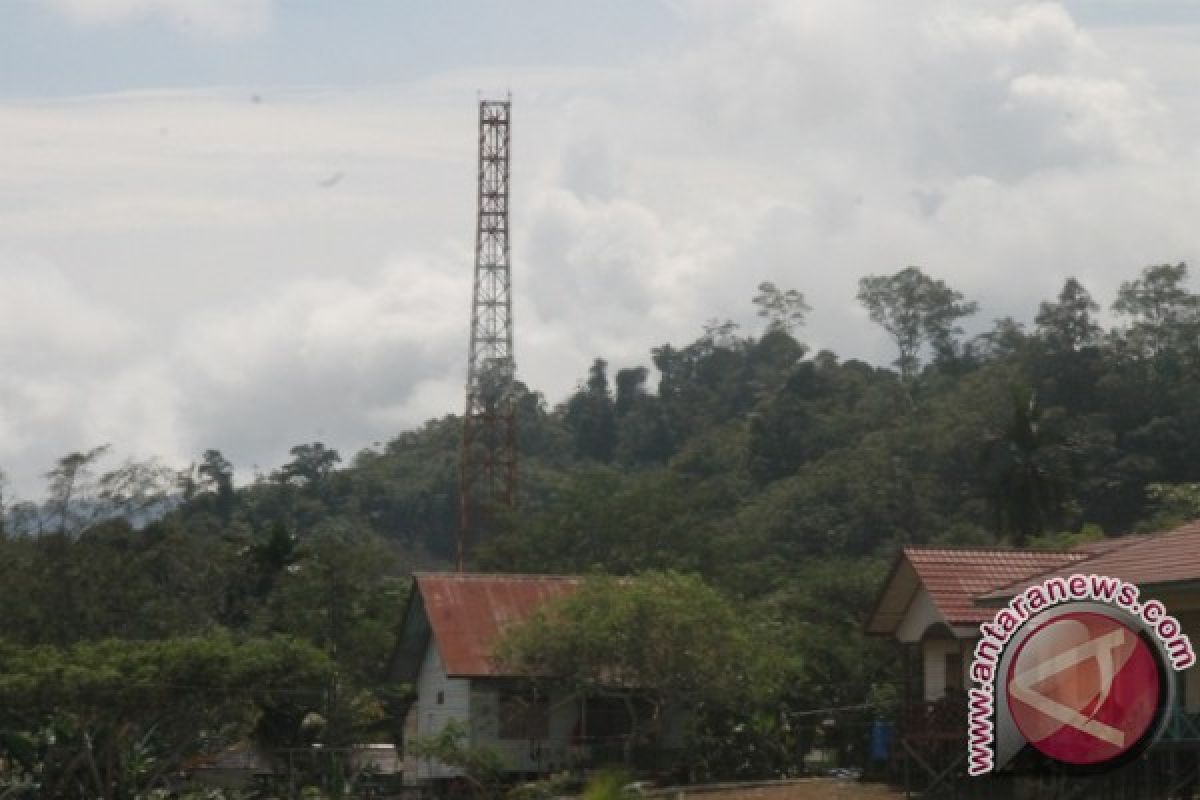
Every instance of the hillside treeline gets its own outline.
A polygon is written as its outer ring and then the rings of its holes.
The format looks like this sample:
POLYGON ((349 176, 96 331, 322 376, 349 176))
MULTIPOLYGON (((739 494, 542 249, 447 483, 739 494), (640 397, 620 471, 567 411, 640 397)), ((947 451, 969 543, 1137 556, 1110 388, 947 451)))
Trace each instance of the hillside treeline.
MULTIPOLYGON (((964 322, 980 314, 976 303, 915 267, 860 280, 858 300, 895 345, 895 363, 877 366, 805 345, 803 324, 809 309, 801 292, 762 283, 753 299, 762 323, 752 332, 715 319, 690 343, 655 346, 644 365, 581 364, 580 388, 554 407, 536 390, 519 385, 520 506, 472 556, 476 569, 518 572, 691 572, 776 628, 797 664, 788 690, 748 727, 722 721, 730 736, 779 740, 784 712, 873 703, 883 710, 895 697, 897 675, 893 648, 859 634, 889 560, 903 544, 1063 546, 1077 539, 1154 528, 1200 513, 1200 298, 1190 290, 1185 264, 1146 267, 1101 303, 1075 278, 1031 312, 1032 323, 999 318, 973 338, 963 335, 964 322)), ((212 449, 181 473, 143 462, 101 472, 103 448, 67 455, 48 473, 46 500, 5 507, 0 548, 0 747, 33 763, 54 751, 86 777, 88 748, 154 729, 148 716, 135 726, 38 700, 67 689, 45 676, 96 669, 97 678, 70 689, 82 710, 105 696, 103 679, 120 653, 103 642, 188 642, 224 653, 203 681, 182 684, 230 703, 219 669, 255 676, 222 736, 254 735, 274 744, 386 736, 397 689, 386 685, 384 669, 412 569, 448 567, 454 547, 460 417, 449 415, 346 459, 319 442, 295 446, 290 461, 246 486, 234 486, 234 466, 212 449), (30 652, 46 668, 29 679, 30 652), (257 668, 239 665, 238 642, 257 668)), ((749 745, 730 749, 729 774, 774 771, 785 756, 749 745)), ((172 686, 170 657, 147 652, 149 685, 172 686)))

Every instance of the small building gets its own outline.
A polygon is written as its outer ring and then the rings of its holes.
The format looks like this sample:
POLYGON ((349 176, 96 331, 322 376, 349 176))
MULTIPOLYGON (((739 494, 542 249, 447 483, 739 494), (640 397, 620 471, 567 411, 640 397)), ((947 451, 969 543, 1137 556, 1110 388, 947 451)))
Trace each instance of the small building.
POLYGON ((219 752, 196 759, 186 767, 190 778, 200 785, 213 788, 243 790, 251 788, 255 783, 267 781, 281 770, 278 758, 247 740, 233 744, 219 752))
MULTIPOLYGON (((898 555, 882 587, 865 627, 868 634, 892 639, 900 649, 904 673, 904 702, 899 725, 900 752, 937 785, 952 777, 965 756, 966 718, 965 689, 970 687, 968 674, 981 623, 991 620, 1003 604, 1029 586, 1051 577, 1080 573, 1112 576, 1138 585, 1144 598, 1159 598, 1195 643, 1200 641, 1200 525, 1200 520, 1167 532, 1109 538, 1064 551, 1040 551, 1016 549, 907 547, 898 555)), ((1171 758, 1172 770, 1180 763, 1195 765, 1200 749, 1200 669, 1190 669, 1178 675, 1176 703, 1159 750, 1185 751, 1192 759, 1171 758)))
MULTIPOLYGON (((487 745, 499 753, 511 775, 535 775, 587 766, 596 761, 618 761, 631 727, 623 704, 608 698, 581 698, 560 690, 541 688, 527 677, 509 674, 492 656, 505 629, 526 619, 543 604, 567 596, 581 584, 581 577, 565 576, 448 573, 420 573, 416 575, 390 667, 390 680, 413 685, 416 694, 404 718, 403 741, 437 735, 453 720, 465 726, 471 745, 487 745)), ((458 770, 436 762, 415 758, 405 751, 404 775, 409 784, 456 778, 458 770)), ((681 740, 680 725, 669 719, 664 734, 664 748, 681 740)))
POLYGON ((932 704, 942 699, 948 689, 963 689, 972 651, 980 633, 979 625, 993 617, 997 609, 976 604, 976 598, 1001 587, 1085 560, 1087 555, 1081 552, 1051 552, 991 549, 965 549, 905 547, 895 561, 867 623, 867 634, 891 638, 904 649, 905 678, 909 696, 932 704))

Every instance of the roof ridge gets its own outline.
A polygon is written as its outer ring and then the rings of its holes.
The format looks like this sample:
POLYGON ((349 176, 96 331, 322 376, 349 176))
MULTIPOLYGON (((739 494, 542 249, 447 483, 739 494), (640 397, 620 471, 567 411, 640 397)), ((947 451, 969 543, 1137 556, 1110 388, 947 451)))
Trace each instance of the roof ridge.
POLYGON ((934 546, 920 545, 922 546, 905 546, 902 551, 906 554, 913 552, 927 552, 943 551, 961 553, 995 553, 1009 555, 1070 555, 1087 556, 1084 552, 1074 549, 1052 549, 1046 550, 1026 548, 979 547, 956 545, 934 546))
POLYGON ((558 580, 582 580, 584 576, 564 574, 512 573, 494 572, 472 572, 430 571, 423 570, 411 572, 411 578, 424 577, 451 578, 463 580, 485 580, 489 579, 508 580, 526 580, 530 581, 551 579, 558 580))
MULTIPOLYGON (((1117 553, 1138 545, 1145 544, 1153 540, 1162 539, 1177 533, 1182 533, 1189 528, 1192 535, 1200 533, 1200 520, 1196 520, 1169 530, 1149 533, 1129 533, 1094 541, 1105 541, 1111 543, 1109 547, 1095 551, 1075 551, 1084 556, 1079 563, 1071 565, 1073 569, 1085 569, 1094 562, 1103 561, 1117 553)), ((1045 579, 1065 570, 1065 566, 1046 570, 1027 577, 1015 580, 975 596, 973 602, 983 599, 992 599, 1012 595, 1017 586, 1041 579, 1045 579)))

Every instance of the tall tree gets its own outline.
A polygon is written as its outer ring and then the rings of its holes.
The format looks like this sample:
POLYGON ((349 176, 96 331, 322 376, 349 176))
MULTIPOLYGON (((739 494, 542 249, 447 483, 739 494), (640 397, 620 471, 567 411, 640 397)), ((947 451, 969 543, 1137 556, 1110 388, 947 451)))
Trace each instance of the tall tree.
POLYGON ((1114 311, 1131 319, 1128 342, 1135 353, 1147 356, 1154 356, 1168 349, 1186 346, 1194 348, 1197 329, 1200 325, 1200 297, 1191 293, 1185 286, 1188 275, 1188 266, 1182 262, 1175 265, 1167 264, 1145 267, 1140 278, 1122 283, 1112 307, 1114 311))
POLYGON ((233 481, 234 471, 232 463, 217 449, 208 449, 204 453, 197 471, 204 481, 204 486, 215 494, 216 511, 223 521, 228 523, 235 503, 235 497, 233 481))
POLYGON ((605 463, 611 460, 616 443, 617 436, 615 411, 607 376, 607 361, 597 358, 590 369, 586 385, 574 394, 566 405, 565 421, 574 433, 576 456, 605 463))
POLYGON ((640 366, 635 368, 629 368, 618 370, 616 377, 616 399, 614 411, 618 417, 622 417, 633 409, 634 405, 646 395, 645 384, 649 371, 644 367, 640 366))
POLYGON ((1101 334, 1101 329, 1092 316, 1099 308, 1083 285, 1072 276, 1064 284, 1055 303, 1041 302, 1035 320, 1038 331, 1053 352, 1074 352, 1097 342, 1101 334))
POLYGON ((758 294, 753 298, 753 302, 758 308, 757 315, 767 320, 767 332, 777 331, 792 334, 796 328, 804 324, 806 315, 812 309, 806 302, 803 294, 794 289, 782 290, 772 282, 764 281, 758 285, 758 294))
POLYGON ((341 460, 339 453, 320 442, 293 446, 290 451, 294 459, 280 468, 279 479, 284 483, 299 481, 302 485, 315 486, 325 479, 341 460))
POLYGON ((905 380, 913 377, 920 364, 922 346, 927 345, 941 358, 953 355, 956 335, 963 332, 957 324, 959 320, 976 312, 978 303, 964 301, 962 294, 950 288, 943 282, 925 275, 918 267, 910 266, 892 275, 870 275, 860 279, 857 299, 867 309, 871 319, 882 327, 892 337, 899 351, 895 363, 905 380))
POLYGON ((983 452, 983 468, 998 528, 1012 535, 1015 544, 1022 545, 1028 538, 1044 533, 1062 522, 1067 499, 1066 488, 1069 465, 1052 432, 1045 430, 1042 411, 1033 392, 1025 387, 1013 387, 1011 391, 1011 417, 1004 429, 987 436, 983 452))
POLYGON ((161 517, 171 504, 171 493, 175 484, 176 472, 151 459, 143 461, 128 460, 118 468, 104 473, 97 482, 95 499, 98 513, 105 519, 123 518, 134 524, 143 524, 161 517))
POLYGON ((49 496, 47 501, 48 513, 55 521, 55 531, 61 535, 76 533, 93 518, 96 509, 87 502, 91 492, 95 488, 92 482, 92 468, 97 460, 109 450, 109 445, 105 444, 84 452, 73 452, 59 459, 55 467, 46 474, 49 496))

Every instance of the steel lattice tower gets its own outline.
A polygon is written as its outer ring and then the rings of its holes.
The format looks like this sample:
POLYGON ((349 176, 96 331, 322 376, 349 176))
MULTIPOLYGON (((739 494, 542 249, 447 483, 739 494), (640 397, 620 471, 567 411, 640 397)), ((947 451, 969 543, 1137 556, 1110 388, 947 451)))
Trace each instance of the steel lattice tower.
POLYGON ((489 532, 496 508, 512 508, 516 502, 517 454, 514 383, 515 369, 513 342, 509 225, 510 110, 511 97, 503 101, 480 101, 477 232, 463 435, 460 457, 459 526, 457 541, 457 568, 462 572, 473 544, 489 532))

